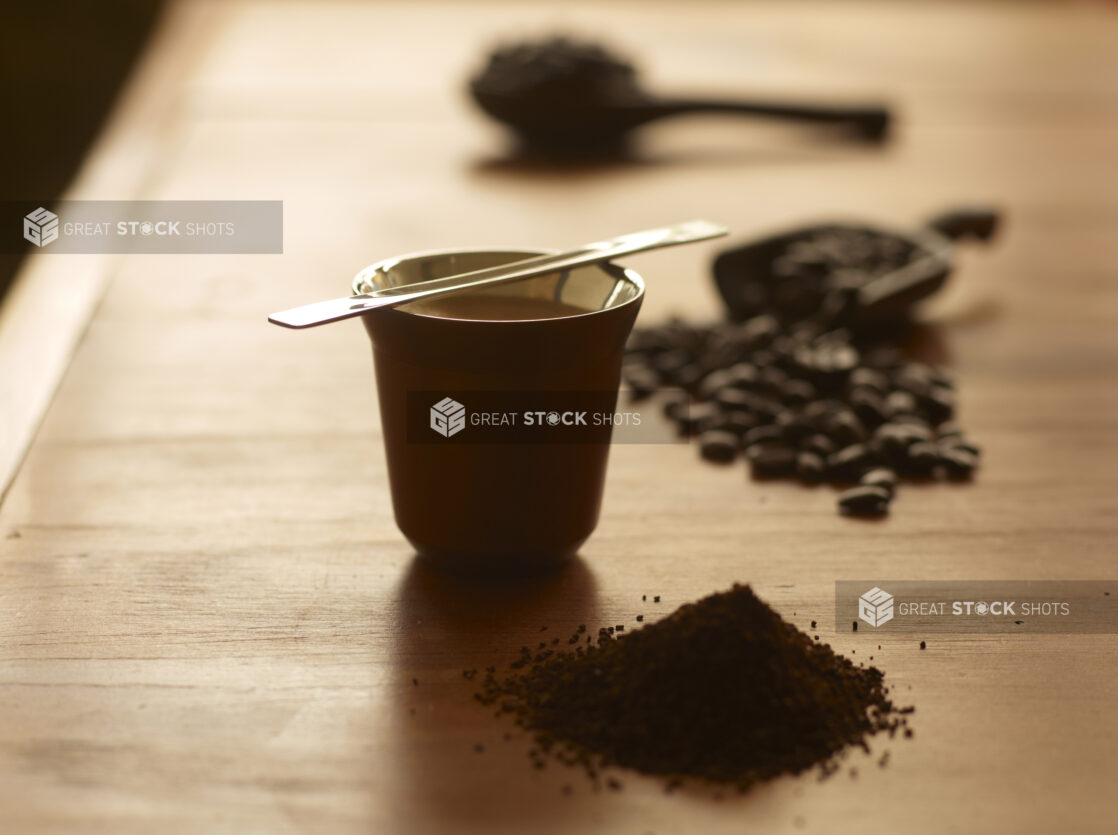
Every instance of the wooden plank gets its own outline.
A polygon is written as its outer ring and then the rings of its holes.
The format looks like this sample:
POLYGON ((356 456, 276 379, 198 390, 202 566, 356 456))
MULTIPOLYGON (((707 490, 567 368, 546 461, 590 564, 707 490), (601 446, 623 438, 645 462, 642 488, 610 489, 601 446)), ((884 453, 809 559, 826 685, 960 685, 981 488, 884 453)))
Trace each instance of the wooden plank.
MULTIPOLYGON (((111 255, 56 256, 46 253, 31 253, 0 309, 0 499, 15 473, 95 308, 102 297, 119 257, 111 255)), ((142 199, 145 188, 162 163, 158 155, 166 149, 177 87, 197 58, 197 47, 204 23, 200 15, 180 9, 167 15, 159 24, 104 128, 73 184, 61 198, 67 200, 142 199)))

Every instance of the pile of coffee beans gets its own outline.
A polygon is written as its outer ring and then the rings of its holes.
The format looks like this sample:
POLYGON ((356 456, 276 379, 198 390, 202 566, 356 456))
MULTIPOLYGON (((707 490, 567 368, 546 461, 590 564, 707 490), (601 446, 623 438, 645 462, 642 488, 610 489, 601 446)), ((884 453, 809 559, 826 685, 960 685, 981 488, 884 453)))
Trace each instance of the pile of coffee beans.
POLYGON ((881 310, 896 313, 896 305, 936 290, 946 275, 929 261, 926 269, 915 270, 911 280, 892 280, 874 290, 871 300, 862 298, 861 290, 883 276, 889 275, 917 260, 928 258, 928 252, 909 238, 863 226, 823 225, 792 233, 763 245, 753 245, 725 253, 714 266, 716 280, 733 319, 740 320, 767 312, 785 323, 814 317, 832 324, 862 324, 870 315, 870 311, 857 309, 861 306, 872 307, 875 326, 882 324, 881 310))
MULTIPOLYGON (((506 674, 489 667, 476 698, 533 732, 536 744, 530 755, 539 768, 549 757, 585 768, 596 783, 603 766, 620 766, 668 778, 670 788, 687 776, 746 789, 757 782, 819 766, 824 776, 837 769, 837 759, 850 745, 868 749, 867 739, 880 732, 911 734, 906 721, 913 708, 897 708, 890 699, 880 669, 856 665, 782 619, 746 586, 735 585, 732 589, 683 606, 657 623, 626 632, 622 626, 604 628, 594 637, 581 626, 564 645, 543 644, 536 651, 525 646, 506 674)), ((612 777, 607 786, 620 789, 620 783, 612 777)))
POLYGON ((980 452, 954 421, 955 393, 952 375, 943 368, 909 360, 893 345, 864 346, 846 328, 829 329, 809 320, 786 324, 773 315, 762 314, 744 321, 695 326, 679 320, 636 331, 630 342, 623 376, 636 400, 669 388, 662 409, 684 434, 697 437, 700 456, 713 463, 730 464, 742 455, 757 478, 794 477, 810 483, 823 481, 848 487, 837 499, 840 512, 850 515, 878 515, 887 513, 900 479, 969 478, 979 464, 980 452))
POLYGON ((631 93, 636 89, 636 71, 632 65, 596 43, 563 36, 553 36, 540 39, 507 44, 494 49, 489 55, 486 65, 469 83, 475 95, 496 95, 522 100, 527 108, 583 106, 600 101, 613 102, 619 93, 631 93))

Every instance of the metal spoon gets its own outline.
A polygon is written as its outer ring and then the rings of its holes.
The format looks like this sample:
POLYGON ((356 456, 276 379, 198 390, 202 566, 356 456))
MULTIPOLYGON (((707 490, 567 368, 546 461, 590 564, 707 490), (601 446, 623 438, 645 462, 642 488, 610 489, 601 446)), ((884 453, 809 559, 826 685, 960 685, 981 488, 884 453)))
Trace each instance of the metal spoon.
POLYGON ((642 231, 588 244, 573 250, 530 258, 499 266, 432 280, 383 289, 378 291, 309 304, 269 315, 268 322, 285 327, 301 329, 358 316, 377 308, 392 307, 425 298, 452 294, 496 284, 524 279, 613 259, 622 255, 705 240, 727 235, 727 228, 704 220, 693 220, 672 226, 642 231))

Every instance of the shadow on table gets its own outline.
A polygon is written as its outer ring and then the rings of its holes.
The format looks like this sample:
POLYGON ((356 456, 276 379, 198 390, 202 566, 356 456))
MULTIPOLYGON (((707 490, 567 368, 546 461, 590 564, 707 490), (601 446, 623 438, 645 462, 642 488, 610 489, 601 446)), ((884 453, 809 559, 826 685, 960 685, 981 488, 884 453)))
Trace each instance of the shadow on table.
POLYGON ((474 698, 488 665, 503 673, 522 647, 564 642, 579 624, 596 625, 599 619, 595 579, 586 564, 578 556, 561 570, 547 577, 481 582, 443 574, 416 557, 408 568, 396 591, 394 685, 393 791, 388 793, 400 807, 392 818, 419 831, 509 831, 540 832, 552 827, 562 830, 601 818, 602 805, 588 802, 594 797, 583 774, 553 763, 544 770, 533 769, 527 755, 531 738, 506 716, 498 717, 474 698), (477 669, 476 677, 466 678, 464 671, 477 669))
POLYGON ((512 143, 502 152, 475 160, 472 167, 476 174, 548 178, 588 178, 630 169, 696 166, 741 166, 752 167, 814 163, 825 161, 841 162, 861 158, 868 154, 880 154, 885 146, 856 141, 839 132, 779 133, 779 141, 774 141, 771 133, 753 133, 742 131, 740 140, 728 145, 725 134, 709 146, 700 146, 691 141, 673 150, 667 141, 651 143, 636 141, 598 152, 566 156, 543 152, 512 143))

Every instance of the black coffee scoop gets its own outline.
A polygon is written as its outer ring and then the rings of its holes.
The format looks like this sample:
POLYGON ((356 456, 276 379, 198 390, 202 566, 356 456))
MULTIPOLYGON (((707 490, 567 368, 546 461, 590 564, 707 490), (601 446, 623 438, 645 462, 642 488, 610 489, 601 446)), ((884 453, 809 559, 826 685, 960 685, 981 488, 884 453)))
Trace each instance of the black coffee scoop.
POLYGON ((908 232, 868 224, 826 223, 797 228, 723 251, 713 263, 714 279, 732 320, 742 321, 766 313, 786 324, 807 320, 824 328, 844 327, 857 332, 898 328, 911 322, 914 305, 938 291, 952 272, 954 243, 966 239, 989 241, 999 224, 999 214, 989 207, 964 207, 935 216, 925 227, 908 232))
POLYGON ((698 112, 720 112, 838 126, 865 140, 880 141, 887 135, 891 113, 881 105, 859 107, 796 104, 756 101, 656 97, 641 88, 635 67, 598 44, 559 37, 502 46, 490 53, 486 66, 470 81, 469 90, 480 107, 491 117, 511 128, 528 147, 554 154, 584 154, 621 149, 629 133, 637 127, 665 117, 698 112))

